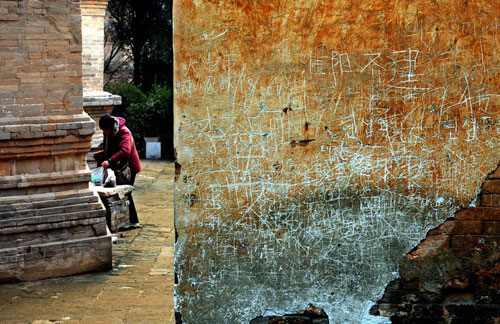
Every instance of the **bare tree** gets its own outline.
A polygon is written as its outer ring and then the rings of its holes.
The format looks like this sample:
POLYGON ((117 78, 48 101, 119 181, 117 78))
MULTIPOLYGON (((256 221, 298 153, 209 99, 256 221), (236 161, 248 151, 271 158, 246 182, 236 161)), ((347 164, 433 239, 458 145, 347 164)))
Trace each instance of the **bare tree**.
POLYGON ((107 48, 105 62, 105 71, 109 81, 126 67, 132 68, 132 83, 144 90, 150 89, 154 83, 160 83, 172 86, 173 61, 172 54, 172 0, 110 0, 108 5, 107 16, 108 17, 105 30, 107 48))

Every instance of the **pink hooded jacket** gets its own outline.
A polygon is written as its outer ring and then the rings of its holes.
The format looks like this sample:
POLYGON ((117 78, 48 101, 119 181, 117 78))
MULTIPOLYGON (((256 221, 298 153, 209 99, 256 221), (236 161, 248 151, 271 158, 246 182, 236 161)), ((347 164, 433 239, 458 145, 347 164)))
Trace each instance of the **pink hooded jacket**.
POLYGON ((107 155, 110 156, 109 161, 112 166, 119 162, 129 160, 129 164, 132 174, 138 174, 141 170, 141 166, 139 157, 136 149, 135 142, 131 133, 129 129, 125 125, 126 122, 124 118, 119 117, 115 117, 119 123, 119 129, 117 133, 113 135, 114 136, 109 135, 107 151, 107 155))

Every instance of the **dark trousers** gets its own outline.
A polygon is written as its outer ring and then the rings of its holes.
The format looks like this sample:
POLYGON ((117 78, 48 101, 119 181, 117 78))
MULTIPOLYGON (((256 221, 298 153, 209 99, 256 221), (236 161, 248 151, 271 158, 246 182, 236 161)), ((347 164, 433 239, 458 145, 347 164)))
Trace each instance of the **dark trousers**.
MULTIPOLYGON (((139 223, 137 212, 135 206, 132 195, 132 192, 131 192, 127 194, 127 196, 129 203, 129 221, 131 224, 135 223, 139 223)), ((134 185, 136 176, 136 174, 132 174, 131 177, 130 181, 130 185, 134 185)))

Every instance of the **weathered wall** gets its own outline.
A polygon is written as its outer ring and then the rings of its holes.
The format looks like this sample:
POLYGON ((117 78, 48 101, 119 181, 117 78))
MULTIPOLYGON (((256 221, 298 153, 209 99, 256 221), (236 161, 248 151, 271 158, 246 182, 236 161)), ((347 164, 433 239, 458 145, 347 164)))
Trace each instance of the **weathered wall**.
POLYGON ((95 122, 83 112, 82 79, 81 13, 79 0, 32 1, 28 0, 0 0, 0 7, 0 282, 36 279, 107 268, 111 267, 111 240, 106 231, 105 211, 97 196, 89 189, 90 173, 85 162, 95 128, 95 122))
POLYGON ((300 311, 310 303, 325 310, 333 323, 357 323, 369 317, 368 310, 381 295, 388 282, 397 276, 398 262, 433 228, 473 200, 486 176, 498 164, 499 134, 499 20, 500 8, 496 2, 456 0, 436 1, 254 1, 176 0, 174 6, 176 145, 180 167, 176 184, 176 270, 177 274, 176 305, 185 323, 246 323, 259 315, 300 311))
POLYGON ((399 278, 391 282, 387 287, 384 295, 371 310, 372 313, 390 317, 393 324, 417 323, 454 324, 462 323, 495 324, 500 317, 500 250, 499 246, 500 240, 500 164, 495 171, 489 174, 482 186, 474 207, 465 208, 458 211, 437 228, 432 229, 420 243, 402 259, 399 268, 399 278))

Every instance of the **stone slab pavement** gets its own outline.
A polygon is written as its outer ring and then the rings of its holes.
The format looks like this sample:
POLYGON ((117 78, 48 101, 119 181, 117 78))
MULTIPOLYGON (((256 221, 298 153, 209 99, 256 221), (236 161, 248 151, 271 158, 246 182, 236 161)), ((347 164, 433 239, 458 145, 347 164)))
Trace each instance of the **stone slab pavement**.
POLYGON ((174 251, 173 195, 174 163, 165 161, 142 160, 143 169, 136 179, 134 199, 142 228, 120 233, 121 237, 113 245, 113 269, 107 272, 95 273, 9 285, 0 285, 0 323, 11 324, 23 323, 38 324, 54 323, 65 324, 80 323, 85 324, 108 323, 174 323, 173 296, 174 277, 173 273, 174 251))

